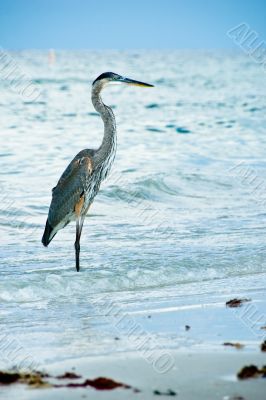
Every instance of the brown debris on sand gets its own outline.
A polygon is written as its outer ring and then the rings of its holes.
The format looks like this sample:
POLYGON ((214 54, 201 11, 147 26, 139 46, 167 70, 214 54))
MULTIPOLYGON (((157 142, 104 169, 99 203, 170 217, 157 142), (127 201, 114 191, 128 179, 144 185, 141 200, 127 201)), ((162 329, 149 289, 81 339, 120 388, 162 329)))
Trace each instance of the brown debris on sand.
POLYGON ((246 299, 248 298, 239 299, 235 298, 233 299, 232 299, 226 302, 226 306, 229 307, 233 308, 238 307, 240 307, 244 302, 248 302, 252 300, 250 299, 246 299))
POLYGON ((57 379, 80 379, 81 377, 81 376, 76 374, 72 372, 65 372, 64 374, 56 376, 57 379))
POLYGON ((260 348, 262 352, 266 352, 266 340, 264 340, 264 341, 260 346, 260 348))
POLYGON ((1 371, 0 372, 0 384, 5 385, 6 385, 17 382, 19 380, 20 376, 18 373, 9 372, 1 371))
POLYGON ((119 388, 124 388, 128 389, 132 387, 131 386, 124 384, 120 382, 117 382, 111 379, 103 377, 100 377, 93 380, 87 379, 84 382, 78 383, 77 382, 60 385, 54 385, 54 387, 59 387, 80 388, 84 388, 89 386, 94 388, 97 390, 111 390, 121 387, 119 388))
POLYGON ((155 395, 171 396, 176 396, 177 394, 176 392, 170 389, 169 388, 167 392, 162 392, 158 390, 154 390, 153 393, 155 395))
POLYGON ((238 379, 242 380, 252 378, 256 378, 261 377, 265 378, 266 376, 266 365, 264 366, 260 369, 257 366, 253 365, 249 365, 251 366, 246 366, 241 369, 237 374, 238 379))
POLYGON ((240 349, 244 348, 244 345, 240 343, 236 342, 232 343, 233 342, 224 342, 223 345, 225 346, 229 346, 237 348, 235 349, 240 349))
POLYGON ((0 371, 0 385, 9 385, 15 383, 21 383, 26 384, 32 387, 40 388, 45 387, 49 387, 53 386, 48 383, 48 382, 43 380, 44 377, 49 377, 49 375, 45 374, 42 373, 37 371, 32 373, 25 373, 2 371, 0 371))
POLYGON ((54 376, 37 371, 29 373, 18 372, 0 371, 0 385, 8 385, 12 384, 17 383, 25 384, 33 388, 46 388, 50 387, 57 388, 61 388, 65 387, 72 388, 79 388, 92 387, 97 390, 112 390, 118 388, 132 389, 136 392, 139 392, 139 390, 128 385, 114 380, 109 378, 103 377, 99 377, 95 379, 87 379, 82 382, 71 382, 62 384, 56 383, 51 383, 42 378, 51 378, 55 379, 60 380, 66 379, 71 380, 81 379, 83 377, 72 372, 66 372, 62 375, 54 376))

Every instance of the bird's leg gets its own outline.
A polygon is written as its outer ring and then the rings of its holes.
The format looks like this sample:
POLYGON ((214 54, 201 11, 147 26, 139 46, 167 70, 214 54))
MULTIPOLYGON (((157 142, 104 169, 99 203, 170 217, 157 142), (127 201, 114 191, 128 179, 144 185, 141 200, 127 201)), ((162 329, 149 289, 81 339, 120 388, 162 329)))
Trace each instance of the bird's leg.
POLYGON ((79 261, 80 249, 80 239, 82 230, 85 217, 86 216, 84 216, 79 219, 80 218, 77 218, 76 223, 76 237, 75 246, 76 264, 76 269, 79 273, 80 265, 79 261))
POLYGON ((76 263, 76 267, 77 271, 79 271, 80 265, 79 265, 80 245, 80 240, 83 224, 85 215, 81 216, 82 207, 83 207, 85 198, 83 193, 80 198, 80 199, 75 206, 76 222, 76 236, 75 247, 76 263))
POLYGON ((76 265, 76 269, 78 272, 80 267, 79 263, 80 247, 80 234, 81 236, 80 223, 79 218, 77 218, 76 223, 76 236, 75 247, 76 265))

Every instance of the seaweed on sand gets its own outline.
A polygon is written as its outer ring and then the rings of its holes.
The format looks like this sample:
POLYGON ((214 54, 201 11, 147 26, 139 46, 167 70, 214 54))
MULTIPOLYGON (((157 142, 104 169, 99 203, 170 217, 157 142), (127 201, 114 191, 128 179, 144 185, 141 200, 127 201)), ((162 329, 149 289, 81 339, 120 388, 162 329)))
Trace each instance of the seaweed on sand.
POLYGON ((104 377, 99 377, 95 379, 86 379, 82 382, 72 381, 83 377, 72 372, 66 372, 62 375, 54 376, 37 371, 32 372, 28 373, 8 371, 0 371, 0 385, 8 385, 18 383, 25 384, 31 387, 38 388, 46 388, 50 387, 57 388, 61 388, 65 387, 70 388, 81 388, 92 387, 97 390, 112 390, 118 388, 132 389, 136 392, 140 391, 139 390, 121 382, 118 382, 112 379, 104 377), (57 380, 61 380, 66 379, 71 381, 67 383, 52 383, 46 378, 52 378, 57 380))

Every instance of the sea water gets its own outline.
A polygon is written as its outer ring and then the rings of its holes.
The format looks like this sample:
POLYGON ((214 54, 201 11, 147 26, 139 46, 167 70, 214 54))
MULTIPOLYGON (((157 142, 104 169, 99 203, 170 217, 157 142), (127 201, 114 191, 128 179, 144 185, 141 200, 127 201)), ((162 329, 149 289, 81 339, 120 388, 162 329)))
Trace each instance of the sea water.
MULTIPOLYGON (((144 315, 163 308, 205 304, 216 301, 216 295, 228 300, 235 291, 264 290, 266 273, 265 225, 266 195, 265 161, 266 141, 265 131, 266 91, 266 72, 247 55, 232 51, 103 51, 57 52, 51 63, 46 51, 24 51, 9 54, 39 90, 40 96, 33 100, 17 92, 8 78, 0 80, 0 130, 1 134, 0 167, 1 202, 0 211, 1 246, 0 273, 0 296, 2 360, 6 366, 17 363, 6 354, 11 339, 22 346, 20 359, 30 356, 38 363, 132 348, 128 341, 118 340, 124 335, 117 330, 109 316, 110 302, 118 314, 122 312, 144 315), (103 101, 113 108, 117 122, 118 150, 111 174, 103 184, 85 221, 81 241, 81 272, 76 273, 74 255, 75 223, 59 232, 47 248, 42 247, 41 240, 51 198, 51 190, 56 184, 62 172, 79 150, 99 147, 103 134, 103 125, 90 100, 92 82, 101 72, 110 71, 155 85, 153 89, 116 86, 106 89, 103 94, 103 101)), ((168 340, 173 333, 166 322, 153 325, 158 340, 168 340)), ((147 330, 146 322, 139 320, 147 330)))

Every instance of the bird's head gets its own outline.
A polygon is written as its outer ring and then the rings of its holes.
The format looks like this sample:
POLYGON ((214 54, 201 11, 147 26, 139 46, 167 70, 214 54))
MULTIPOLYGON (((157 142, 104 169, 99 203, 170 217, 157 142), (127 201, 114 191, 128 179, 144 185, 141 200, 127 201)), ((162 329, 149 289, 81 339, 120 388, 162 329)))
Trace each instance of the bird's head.
POLYGON ((93 82, 93 87, 98 86, 102 88, 107 85, 116 84, 121 84, 138 86, 143 87, 153 87, 153 85, 138 81, 124 77, 112 72, 106 72, 102 74, 93 82))

